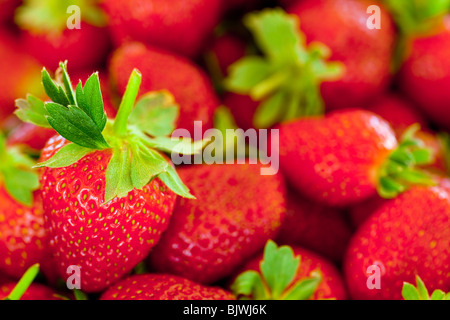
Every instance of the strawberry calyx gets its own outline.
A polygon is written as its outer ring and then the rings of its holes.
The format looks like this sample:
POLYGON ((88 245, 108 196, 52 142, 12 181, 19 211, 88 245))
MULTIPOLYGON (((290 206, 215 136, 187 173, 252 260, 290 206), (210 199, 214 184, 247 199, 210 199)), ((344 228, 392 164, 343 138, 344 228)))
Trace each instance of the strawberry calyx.
POLYGON ((446 293, 443 291, 438 289, 433 292, 430 296, 428 291, 424 283, 418 275, 416 275, 416 286, 407 282, 403 283, 402 293, 402 297, 406 300, 450 300, 450 293, 446 293))
POLYGON ((36 164, 31 158, 23 154, 18 147, 14 146, 7 147, 5 137, 0 133, 0 182, 3 186, 8 194, 15 200, 20 203, 27 206, 32 206, 33 200, 33 192, 39 188, 39 182, 38 173, 31 168, 36 164))
POLYGON ((443 132, 438 134, 438 140, 443 151, 443 157, 444 157, 446 173, 450 176, 450 134, 445 132, 443 132))
POLYGON ((249 28, 264 56, 250 55, 243 58, 230 67, 230 75, 225 81, 225 87, 230 91, 238 94, 249 95, 253 100, 261 102, 254 115, 254 125, 259 128, 267 128, 279 122, 293 119, 304 116, 321 115, 324 111, 324 105, 320 91, 320 84, 325 81, 336 81, 343 75, 343 65, 338 62, 327 62, 332 52, 322 43, 312 43, 307 46, 305 35, 300 32, 298 16, 288 14, 280 8, 275 9, 266 9, 260 12, 247 14, 244 19, 244 24, 249 28))
POLYGON ((142 76, 138 70, 133 70, 115 121, 107 118, 103 103, 98 74, 94 73, 83 86, 81 80, 74 91, 67 70, 67 63, 61 63, 57 76, 57 81, 53 80, 44 68, 42 75, 43 84, 47 94, 52 101, 44 103, 31 96, 26 99, 18 99, 15 104, 19 109, 16 113, 21 119, 39 125, 49 125, 70 143, 61 148, 55 155, 46 161, 38 164, 37 167, 60 168, 70 166, 88 154, 97 150, 112 150, 112 155, 106 173, 105 204, 116 197, 122 198, 134 189, 142 190, 151 180, 157 177, 171 190, 182 197, 194 198, 180 179, 173 166, 160 152, 164 152, 191 155, 202 150, 209 140, 193 141, 189 138, 174 138, 168 137, 174 129, 179 112, 179 108, 170 94, 166 91, 152 92, 144 95, 135 103, 138 94, 142 76))
POLYGON ((420 130, 420 124, 414 124, 406 130, 402 137, 398 147, 387 158, 378 171, 378 182, 377 189, 379 194, 382 198, 391 199, 404 192, 414 185, 420 185, 431 186, 436 185, 436 181, 433 179, 431 174, 421 169, 420 166, 428 165, 434 163, 434 158, 433 151, 425 146, 422 140, 415 137, 415 133, 420 130))
POLYGON ((316 270, 312 272, 309 278, 304 278, 294 282, 300 265, 300 256, 295 257, 292 248, 288 246, 284 246, 278 247, 273 241, 269 240, 265 246, 263 259, 260 264, 260 272, 252 270, 244 272, 237 277, 231 287, 233 294, 243 300, 306 300, 312 297, 323 279, 320 271, 316 270))
POLYGON ((25 0, 21 7, 18 8, 15 15, 15 21, 22 29, 27 30, 35 34, 39 34, 60 35, 67 27, 68 18, 74 13, 68 8, 75 5, 80 9, 80 19, 91 25, 101 27, 106 25, 107 19, 105 14, 98 6, 98 0, 25 0))
POLYGON ((40 264, 35 264, 28 268, 27 270, 18 282, 14 288, 4 300, 20 300, 23 295, 29 287, 33 282, 39 272, 40 268, 40 264))

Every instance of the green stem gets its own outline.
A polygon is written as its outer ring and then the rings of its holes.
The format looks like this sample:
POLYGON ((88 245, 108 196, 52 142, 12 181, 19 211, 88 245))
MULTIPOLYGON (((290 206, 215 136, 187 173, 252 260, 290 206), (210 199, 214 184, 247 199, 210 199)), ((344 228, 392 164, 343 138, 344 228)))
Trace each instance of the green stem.
POLYGON ((39 264, 35 264, 29 268, 25 273, 11 292, 6 299, 7 300, 19 300, 34 280, 37 275, 39 272, 39 264))
POLYGON ((120 137, 124 137, 127 132, 127 127, 128 119, 133 109, 139 90, 142 78, 141 73, 136 69, 134 69, 131 75, 124 95, 121 103, 113 126, 113 130, 116 135, 120 137))
POLYGON ((250 95, 255 101, 259 101, 266 97, 282 85, 289 77, 289 73, 284 70, 280 70, 282 71, 277 72, 265 80, 256 85, 251 91, 250 95))

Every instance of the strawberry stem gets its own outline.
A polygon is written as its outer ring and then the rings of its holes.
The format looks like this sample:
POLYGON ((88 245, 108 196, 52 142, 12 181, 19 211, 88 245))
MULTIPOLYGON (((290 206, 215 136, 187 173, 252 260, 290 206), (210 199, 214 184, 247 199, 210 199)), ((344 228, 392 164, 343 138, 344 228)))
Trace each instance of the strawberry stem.
POLYGON ((131 75, 124 95, 118 111, 117 116, 114 123, 113 128, 115 134, 120 137, 124 137, 127 132, 127 127, 128 119, 133 109, 139 90, 142 78, 141 73, 136 69, 134 69, 131 75))
POLYGON ((37 275, 39 272, 39 264, 34 264, 26 271, 15 287, 8 296, 5 300, 20 300, 23 295, 28 288, 34 280, 37 275))

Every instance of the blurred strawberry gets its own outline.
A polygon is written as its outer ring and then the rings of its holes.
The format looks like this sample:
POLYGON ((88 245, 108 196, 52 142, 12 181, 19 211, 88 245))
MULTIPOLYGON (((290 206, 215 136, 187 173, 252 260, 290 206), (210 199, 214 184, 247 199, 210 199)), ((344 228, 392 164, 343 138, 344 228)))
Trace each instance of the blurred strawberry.
POLYGON ((159 47, 184 56, 193 57, 201 51, 207 39, 212 33, 214 28, 219 22, 221 10, 221 0, 174 0, 170 1, 162 0, 149 0, 145 2, 135 0, 105 1, 101 1, 109 17, 109 22, 114 42, 118 45, 122 45, 125 41, 140 41, 152 46, 159 47))
POLYGON ((150 91, 167 90, 174 96, 175 100, 180 107, 180 115, 178 121, 178 128, 183 128, 188 129, 191 135, 195 140, 194 133, 194 121, 201 121, 202 128, 203 132, 213 127, 213 118, 214 110, 218 107, 220 103, 210 81, 204 72, 199 68, 186 59, 176 55, 155 48, 147 47, 139 43, 130 43, 122 47, 115 51, 111 59, 109 70, 113 83, 117 85, 118 94, 123 94, 127 83, 128 77, 133 68, 138 68, 143 74, 142 84, 140 92, 141 95, 150 91))
POLYGON ((24 45, 24 50, 36 58, 45 66, 51 70, 58 68, 60 61, 69 60, 72 68, 77 69, 102 65, 106 58, 109 48, 109 41, 108 32, 106 28, 106 18, 104 14, 96 5, 97 0, 84 0, 75 2, 79 11, 68 11, 74 3, 68 0, 25 0, 23 5, 17 10, 15 19, 22 32, 22 41, 24 45), (79 26, 69 30, 69 24, 73 22, 80 22, 79 26), (81 21, 77 21, 78 14, 81 21))

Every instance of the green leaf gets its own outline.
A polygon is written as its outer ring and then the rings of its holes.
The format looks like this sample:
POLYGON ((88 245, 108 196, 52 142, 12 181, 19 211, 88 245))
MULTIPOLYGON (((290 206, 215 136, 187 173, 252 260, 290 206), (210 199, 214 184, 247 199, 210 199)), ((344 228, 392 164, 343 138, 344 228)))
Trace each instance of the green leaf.
POLYGON ((406 300, 420 300, 419 292, 418 291, 412 284, 405 282, 403 285, 402 291, 402 295, 405 301, 406 300))
POLYGON ((99 79, 98 73, 94 73, 86 82, 83 89, 81 81, 79 83, 76 89, 76 96, 78 103, 79 108, 83 110, 93 121, 96 125, 100 132, 102 132, 106 124, 107 118, 104 109, 103 101, 99 79))
POLYGON ((27 270, 21 278, 5 300, 20 300, 23 295, 29 287, 33 282, 37 275, 38 275, 40 266, 39 264, 35 264, 28 268, 27 270))
POLYGON ((93 120, 81 109, 75 106, 63 107, 65 106, 55 103, 46 103, 45 105, 47 112, 51 115, 47 118, 50 125, 62 136, 68 140, 81 146, 88 148, 101 150, 109 147, 103 136, 101 131, 93 120))
POLYGON ((253 56, 249 56, 242 59, 237 62, 230 67, 230 76, 226 79, 225 84, 228 90, 232 91, 239 94, 247 94, 257 85, 265 79, 271 74, 271 66, 267 61, 260 57, 253 56))
POLYGON ((285 98, 286 96, 284 92, 280 91, 272 96, 261 103, 257 109, 255 113, 254 120, 254 124, 256 128, 269 128, 278 122, 281 118, 282 113, 284 105, 285 98))
POLYGON ((36 165, 36 167, 60 168, 69 166, 73 164, 81 159, 85 156, 93 151, 92 149, 83 147, 79 145, 72 143, 63 147, 54 155, 49 159, 36 165))
POLYGON ((284 295, 283 300, 306 300, 312 297, 316 291, 322 280, 320 273, 316 272, 313 277, 301 280, 295 284, 291 290, 284 295))
POLYGON ((132 153, 131 176, 133 187, 141 191, 143 187, 149 183, 151 179, 160 174, 166 171, 168 166, 169 166, 168 162, 163 159, 154 156, 154 151, 150 150, 144 146, 135 145, 131 147, 132 153))
POLYGON ((273 299, 278 299, 293 280, 297 272, 300 262, 300 257, 295 258, 292 248, 285 246, 278 248, 273 241, 269 241, 266 245, 264 252, 264 258, 261 264, 261 271, 264 279, 270 288, 273 299))
POLYGON ((76 300, 81 301, 87 301, 88 299, 87 295, 85 293, 78 289, 74 289, 73 292, 74 295, 76 300))
POLYGON ((134 189, 133 183, 131 177, 131 150, 127 146, 123 146, 119 149, 114 149, 112 157, 108 165, 105 178, 106 182, 105 199, 104 203, 108 203, 108 202, 116 197, 124 197, 128 195, 128 193, 134 189))
POLYGON ((152 148, 171 153, 177 153, 187 155, 193 155, 199 153, 211 140, 208 138, 201 140, 193 142, 191 138, 187 138, 179 137, 181 138, 171 137, 173 138, 165 137, 157 137, 145 139, 145 144, 152 148))
POLYGON ((42 80, 45 91, 49 97, 53 102, 61 105, 65 107, 69 106, 70 104, 69 98, 68 98, 64 89, 52 79, 46 69, 44 68, 42 72, 42 80))
POLYGON ((419 299, 422 300, 428 300, 429 296, 428 290, 427 289, 424 283, 419 276, 416 276, 417 290, 419 295, 419 299))
POLYGON ((251 297, 255 300, 265 300, 269 298, 260 275, 257 271, 250 270, 245 272, 244 272, 238 276, 232 284, 231 289, 235 296, 238 297, 244 296, 245 297, 251 297))
POLYGON ((137 126, 142 131, 152 136, 168 136, 174 131, 179 112, 179 108, 176 104, 172 95, 168 92, 164 91, 152 92, 142 96, 136 104, 129 118, 129 124, 137 126))
POLYGON ((435 290, 432 294, 431 296, 431 300, 444 300, 446 295, 442 290, 435 290))
POLYGON ((66 94, 69 100, 69 104, 73 105, 77 105, 77 103, 75 95, 69 75, 67 71, 67 61, 63 62, 65 63, 60 62, 60 67, 57 71, 57 79, 61 77, 61 82, 63 83, 66 94))
POLYGON ((10 195, 17 201, 28 206, 31 206, 33 202, 33 191, 39 189, 39 181, 38 174, 35 172, 24 170, 18 168, 12 167, 6 167, 2 171, 4 178, 5 187, 9 195, 10 195))
POLYGON ((51 127, 47 120, 46 116, 49 116, 44 104, 41 100, 34 96, 29 94, 26 99, 17 99, 15 102, 16 107, 18 108, 15 112, 18 118, 25 122, 31 123, 41 127, 47 128, 51 128, 51 127))
POLYGON ((170 189, 178 195, 184 197, 184 198, 195 199, 195 198, 190 192, 188 188, 182 181, 178 175, 175 169, 170 165, 169 165, 166 170, 166 171, 158 175, 158 178, 170 189))

